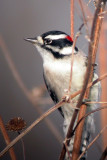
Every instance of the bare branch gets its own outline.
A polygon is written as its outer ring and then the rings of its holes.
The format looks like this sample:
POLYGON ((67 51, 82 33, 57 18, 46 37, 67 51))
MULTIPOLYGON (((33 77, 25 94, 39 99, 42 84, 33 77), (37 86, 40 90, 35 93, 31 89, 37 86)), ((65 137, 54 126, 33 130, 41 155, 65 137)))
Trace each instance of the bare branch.
POLYGON ((85 104, 107 104, 107 102, 99 102, 94 101, 90 102, 86 102, 85 104))
POLYGON ((64 144, 66 148, 67 153, 69 158, 69 160, 71 160, 70 151, 69 153, 68 147, 66 142, 67 142, 65 139, 64 144))
POLYGON ((71 0, 71 36, 73 40, 74 38, 74 0, 71 0))
POLYGON ((79 36, 80 36, 80 31, 82 30, 78 31, 76 35, 73 43, 72 50, 71 63, 71 68, 70 77, 69 86, 68 93, 69 95, 71 90, 72 76, 73 67, 74 55, 74 51, 76 44, 76 42, 79 36))
POLYGON ((88 38, 89 40, 89 31, 87 21, 84 11, 84 10, 81 0, 79 0, 79 2, 83 16, 84 25, 85 25, 88 38))

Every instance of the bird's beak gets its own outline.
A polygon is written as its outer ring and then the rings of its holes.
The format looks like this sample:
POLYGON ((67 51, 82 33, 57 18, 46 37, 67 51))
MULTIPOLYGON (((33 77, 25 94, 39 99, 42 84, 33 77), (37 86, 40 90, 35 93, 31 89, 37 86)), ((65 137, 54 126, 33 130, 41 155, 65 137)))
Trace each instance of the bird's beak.
POLYGON ((36 38, 28 38, 24 39, 24 40, 29 42, 33 44, 36 44, 38 42, 36 38))

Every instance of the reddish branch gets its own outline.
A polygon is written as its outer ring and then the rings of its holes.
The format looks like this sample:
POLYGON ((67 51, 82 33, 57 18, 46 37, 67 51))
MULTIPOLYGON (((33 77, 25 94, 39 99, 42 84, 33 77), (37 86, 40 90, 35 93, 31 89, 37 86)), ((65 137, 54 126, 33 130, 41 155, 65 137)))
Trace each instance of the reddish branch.
POLYGON ((71 36, 73 40, 74 38, 74 0, 71 0, 71 36))
MULTIPOLYGON (((10 139, 8 135, 3 122, 1 116, 0 117, 0 128, 4 138, 7 145, 10 143, 10 139)), ((15 157, 14 149, 13 148, 9 148, 11 149, 9 150, 10 156, 12 160, 16 160, 16 155, 15 157)))

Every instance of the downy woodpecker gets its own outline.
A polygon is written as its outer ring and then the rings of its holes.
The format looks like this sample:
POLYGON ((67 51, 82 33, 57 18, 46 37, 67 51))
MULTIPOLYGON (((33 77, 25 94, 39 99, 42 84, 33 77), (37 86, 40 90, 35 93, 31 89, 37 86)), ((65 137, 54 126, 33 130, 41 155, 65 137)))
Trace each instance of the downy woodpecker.
MULTIPOLYGON (((65 89, 68 89, 70 77, 71 68, 72 50, 73 41, 71 37, 67 34, 63 32, 59 31, 50 31, 34 38, 27 38, 26 40, 29 42, 33 43, 39 52, 43 60, 43 70, 44 80, 49 93, 52 99, 55 103, 59 102, 65 94, 65 89)), ((87 65, 87 56, 80 50, 76 47, 75 46, 74 53, 74 57, 72 75, 71 94, 72 94, 76 91, 80 90, 82 88, 84 80, 84 76, 86 71, 87 65)), ((64 117, 64 121, 63 128, 65 136, 66 136, 67 132, 70 122, 71 119, 79 97, 79 95, 74 98, 70 104, 68 103, 64 105, 60 108, 60 111, 63 117, 64 117)), ((90 137, 92 133, 95 129, 94 119, 93 118, 93 113, 86 118, 82 137, 82 140, 80 153, 85 150, 86 147, 90 140, 90 137)), ((100 83, 98 83, 92 87, 91 90, 89 98, 92 101, 98 101, 100 85, 100 83)), ((92 104, 87 106, 87 111, 90 111, 96 108, 96 104, 92 104)), ((69 145, 69 149, 70 153, 72 153, 74 138, 72 138, 69 145)), ((97 77, 98 77, 96 73, 94 73, 93 78, 93 80, 97 79, 97 77)), ((66 160, 70 159, 69 158, 66 152, 66 160)), ((86 160, 86 155, 82 157, 82 159, 86 160)))

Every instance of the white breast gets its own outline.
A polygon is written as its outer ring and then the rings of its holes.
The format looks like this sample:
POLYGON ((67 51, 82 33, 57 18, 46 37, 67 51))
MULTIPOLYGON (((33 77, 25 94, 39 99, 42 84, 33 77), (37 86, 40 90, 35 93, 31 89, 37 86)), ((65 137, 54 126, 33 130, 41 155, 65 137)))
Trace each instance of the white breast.
MULTIPOLYGON (((57 95, 59 100, 61 100, 62 96, 64 96, 65 92, 63 91, 66 89, 68 89, 70 76, 71 66, 71 60, 69 59, 60 59, 52 61, 48 61, 44 62, 43 66, 44 68, 44 74, 46 79, 48 83, 55 92, 57 95)), ((85 59, 81 56, 75 55, 75 56, 73 64, 73 69, 72 80, 71 93, 78 90, 82 87, 84 78, 84 76, 86 69, 85 62, 84 64, 85 59)))

